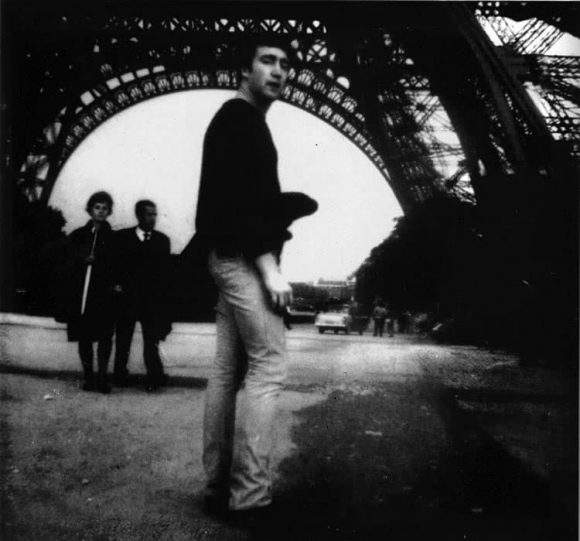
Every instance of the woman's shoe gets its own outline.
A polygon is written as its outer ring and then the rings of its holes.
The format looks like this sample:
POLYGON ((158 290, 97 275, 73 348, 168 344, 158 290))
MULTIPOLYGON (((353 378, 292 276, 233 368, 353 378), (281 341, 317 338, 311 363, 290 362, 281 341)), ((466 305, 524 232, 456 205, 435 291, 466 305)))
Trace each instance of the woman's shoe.
POLYGON ((94 391, 96 388, 95 383, 92 381, 85 381, 82 386, 82 390, 87 391, 94 391))

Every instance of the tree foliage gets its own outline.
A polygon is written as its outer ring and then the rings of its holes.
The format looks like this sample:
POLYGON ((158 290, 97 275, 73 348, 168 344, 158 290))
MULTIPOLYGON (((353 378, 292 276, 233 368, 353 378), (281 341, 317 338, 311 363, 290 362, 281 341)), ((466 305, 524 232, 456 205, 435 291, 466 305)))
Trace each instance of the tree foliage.
POLYGON ((481 255, 482 236, 478 226, 475 206, 442 196, 417 206, 413 211, 398 219, 391 235, 371 252, 369 257, 357 272, 357 300, 368 306, 379 295, 397 310, 429 311, 441 317, 450 316, 461 310, 472 283, 473 274, 481 255))
POLYGON ((560 362, 569 367, 577 366, 578 328, 578 217, 576 177, 570 173, 550 181, 543 175, 506 175, 496 178, 486 177, 478 187, 478 205, 474 206, 441 196, 421 204, 399 220, 390 236, 374 249, 357 272, 357 300, 368 306, 376 296, 381 296, 397 310, 423 311, 431 314, 433 322, 452 320, 459 330, 457 337, 514 349, 531 361, 560 362))
POLYGON ((55 209, 39 201, 30 202, 18 191, 14 194, 13 215, 13 266, 14 286, 17 294, 16 310, 33 314, 52 315, 58 300, 59 271, 63 262, 66 238, 63 228, 66 222, 60 210, 55 209))

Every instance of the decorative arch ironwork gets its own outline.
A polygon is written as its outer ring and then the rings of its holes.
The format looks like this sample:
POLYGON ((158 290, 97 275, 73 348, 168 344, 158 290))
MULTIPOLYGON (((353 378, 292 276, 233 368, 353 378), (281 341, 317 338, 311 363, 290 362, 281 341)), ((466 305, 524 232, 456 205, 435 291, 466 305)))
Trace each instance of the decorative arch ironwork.
MULTIPOLYGON (((99 85, 84 92, 81 96, 82 106, 75 111, 75 119, 65 137, 58 163, 58 171, 82 141, 101 124, 116 114, 127 108, 149 99, 176 92, 204 89, 223 90, 234 90, 240 85, 237 70, 219 69, 215 70, 191 69, 186 71, 168 73, 160 66, 155 69, 143 68, 111 78, 99 85)), ((340 87, 331 79, 306 69, 291 74, 291 79, 283 94, 282 101, 299 108, 315 116, 340 132, 361 150, 372 162, 388 182, 389 177, 386 165, 365 129, 364 118, 358 111, 357 101, 345 89, 340 87)), ((65 112, 61 112, 57 121, 61 125, 65 112)), ((48 193, 51 187, 47 185, 48 193)))
POLYGON ((233 86, 236 47, 252 32, 282 34, 291 39, 300 65, 284 99, 330 123, 363 150, 386 177, 405 210, 441 191, 473 202, 475 184, 483 172, 504 175, 531 167, 543 171, 551 152, 539 152, 558 138, 578 155, 577 86, 575 79, 561 80, 555 61, 548 64, 542 54, 559 35, 538 23, 529 24, 521 35, 511 36, 496 24, 496 31, 519 56, 514 62, 488 40, 480 23, 504 13, 547 21, 564 31, 576 30, 566 13, 578 13, 578 8, 558 4, 558 17, 550 17, 550 8, 534 3, 344 3, 348 18, 321 4, 186 2, 169 0, 162 5, 145 0, 101 5, 80 6, 66 0, 37 5, 31 0, 7 0, 5 39, 14 55, 6 76, 12 83, 5 89, 8 132, 4 139, 9 169, 16 172, 22 186, 46 197, 64 160, 86 134, 113 113, 158 93, 191 88, 229 88, 233 86), (518 81, 517 68, 522 56, 531 68, 525 76, 543 85, 544 99, 551 103, 550 117, 542 119, 518 81), (527 54, 534 35, 543 43, 527 54), (117 79, 121 82, 113 89, 107 84, 117 79))

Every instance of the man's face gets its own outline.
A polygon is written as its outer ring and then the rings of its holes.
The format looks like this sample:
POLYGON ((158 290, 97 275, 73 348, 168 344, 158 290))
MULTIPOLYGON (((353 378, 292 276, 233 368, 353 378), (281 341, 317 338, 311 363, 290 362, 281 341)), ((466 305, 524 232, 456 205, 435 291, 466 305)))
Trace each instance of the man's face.
POLYGON ((139 227, 144 231, 151 231, 155 228, 157 215, 157 211, 155 206, 146 206, 143 210, 141 215, 139 218, 139 227))
POLYGON ((95 202, 91 207, 89 213, 94 223, 100 223, 105 222, 110 214, 110 208, 108 204, 104 202, 95 202))
POLYGON ((246 68, 242 69, 242 75, 247 81, 248 85, 248 89, 257 101, 266 102, 270 102, 274 101, 280 97, 283 91, 287 81, 289 73, 289 63, 287 55, 283 50, 277 47, 259 46, 256 50, 250 71, 246 68))

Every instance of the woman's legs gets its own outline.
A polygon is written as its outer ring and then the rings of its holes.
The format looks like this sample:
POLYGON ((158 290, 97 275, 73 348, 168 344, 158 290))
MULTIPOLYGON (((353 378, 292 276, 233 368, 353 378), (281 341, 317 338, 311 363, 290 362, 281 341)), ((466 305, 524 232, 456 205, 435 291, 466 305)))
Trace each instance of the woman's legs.
POLYGON ((95 390, 95 380, 93 370, 93 344, 91 340, 83 337, 80 337, 78 344, 78 350, 84 374, 83 390, 95 390))
POLYGON ((108 334, 99 338, 97 349, 98 368, 97 381, 97 390, 104 393, 110 393, 110 387, 107 382, 107 373, 109 360, 112 349, 112 336, 108 334))

